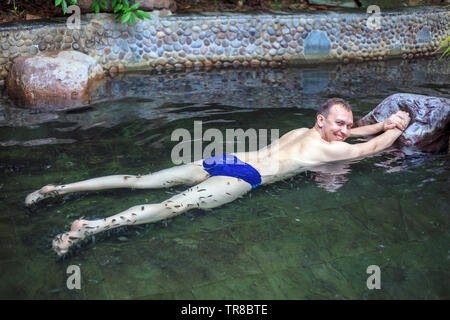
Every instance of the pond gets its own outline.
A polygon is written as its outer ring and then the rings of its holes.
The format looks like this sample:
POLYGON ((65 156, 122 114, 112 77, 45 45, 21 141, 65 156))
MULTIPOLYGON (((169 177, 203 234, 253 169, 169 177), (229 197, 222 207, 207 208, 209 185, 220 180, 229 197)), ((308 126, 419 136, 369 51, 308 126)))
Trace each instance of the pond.
POLYGON ((306 172, 284 181, 258 188, 234 202, 209 211, 195 209, 172 219, 148 225, 128 227, 90 241, 64 259, 59 259, 51 250, 51 241, 55 235, 68 230, 72 221, 83 216, 90 219, 109 216, 139 204, 160 202, 186 189, 182 187, 157 190, 138 190, 122 189, 75 193, 43 201, 30 211, 24 207, 24 200, 27 194, 47 184, 64 184, 94 177, 116 174, 144 174, 172 166, 171 150, 179 141, 171 141, 171 133, 178 128, 194 131, 194 120, 202 122, 203 132, 209 128, 226 129, 279 129, 279 136, 295 128, 313 126, 316 107, 327 98, 337 96, 347 99, 352 105, 355 119, 362 117, 389 95, 400 92, 450 97, 448 62, 434 58, 411 61, 396 60, 344 65, 317 65, 272 69, 223 69, 180 71, 157 73, 148 71, 130 72, 110 80, 102 86, 86 108, 58 113, 40 113, 10 107, 5 97, 0 98, 0 284, 0 298, 5 299, 450 299, 449 195, 450 163, 448 154, 405 154, 400 151, 392 151, 343 166, 338 172, 331 168, 329 174, 306 172), (70 265, 80 266, 82 288, 69 290, 66 285, 70 265), (381 289, 367 289, 368 266, 380 266, 381 289))

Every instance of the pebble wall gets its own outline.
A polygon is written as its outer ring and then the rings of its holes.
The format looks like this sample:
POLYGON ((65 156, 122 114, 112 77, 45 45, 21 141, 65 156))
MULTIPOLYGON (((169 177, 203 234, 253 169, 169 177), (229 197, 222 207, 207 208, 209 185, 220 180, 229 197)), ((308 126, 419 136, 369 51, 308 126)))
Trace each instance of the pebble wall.
POLYGON ((152 20, 138 21, 132 26, 116 22, 113 14, 83 14, 79 30, 67 28, 65 19, 42 20, 0 24, 0 80, 6 78, 13 59, 22 55, 34 55, 42 52, 73 49, 97 58, 104 68, 113 73, 138 68, 169 69, 199 66, 225 66, 248 65, 277 66, 284 63, 312 63, 319 62, 379 60, 389 57, 411 58, 431 54, 450 33, 448 26, 450 19, 450 9, 440 6, 409 8, 383 13, 378 17, 359 11, 346 12, 302 13, 215 14, 177 15, 162 17, 155 15, 152 20))

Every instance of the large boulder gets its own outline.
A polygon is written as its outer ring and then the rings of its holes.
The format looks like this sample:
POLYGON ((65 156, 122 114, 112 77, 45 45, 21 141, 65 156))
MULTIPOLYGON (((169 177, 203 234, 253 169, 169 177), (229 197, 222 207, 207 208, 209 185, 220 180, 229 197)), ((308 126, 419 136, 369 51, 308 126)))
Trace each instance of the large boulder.
POLYGON ((92 89, 98 84, 99 80, 105 79, 105 75, 101 66, 95 59, 87 55, 77 51, 58 51, 38 55, 18 57, 14 60, 6 82, 7 93, 10 99, 19 107, 46 110, 65 109, 72 108, 87 104, 89 102, 92 89))
MULTIPOLYGON (((136 0, 135 3, 141 3, 139 10, 148 11, 165 9, 170 10, 173 14, 176 10, 176 4, 175 0, 136 0)), ((94 1, 95 0, 78 0, 78 4, 77 4, 80 8, 82 13, 91 13, 90 9, 94 1)), ((107 10, 100 7, 100 11, 105 12, 113 12, 113 8, 111 6, 111 1, 107 1, 107 10)))
POLYGON ((384 100, 373 110, 355 123, 359 126, 366 125, 384 121, 391 115, 400 110, 408 112, 411 116, 411 120, 410 124, 399 139, 397 143, 399 146, 414 147, 423 152, 434 152, 445 151, 449 148, 450 126, 450 99, 420 95, 415 94, 399 93, 390 96, 384 100))

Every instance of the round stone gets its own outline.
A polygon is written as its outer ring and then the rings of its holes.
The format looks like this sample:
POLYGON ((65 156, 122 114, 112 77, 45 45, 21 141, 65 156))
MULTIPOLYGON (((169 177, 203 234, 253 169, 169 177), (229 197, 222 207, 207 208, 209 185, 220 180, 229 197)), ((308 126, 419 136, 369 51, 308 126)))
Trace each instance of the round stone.
POLYGON ((32 46, 29 51, 29 53, 33 55, 38 54, 39 51, 37 50, 39 49, 34 46, 32 46))
POLYGON ((313 30, 305 40, 304 47, 304 52, 305 56, 320 58, 326 57, 330 53, 331 44, 325 32, 316 30, 313 30))

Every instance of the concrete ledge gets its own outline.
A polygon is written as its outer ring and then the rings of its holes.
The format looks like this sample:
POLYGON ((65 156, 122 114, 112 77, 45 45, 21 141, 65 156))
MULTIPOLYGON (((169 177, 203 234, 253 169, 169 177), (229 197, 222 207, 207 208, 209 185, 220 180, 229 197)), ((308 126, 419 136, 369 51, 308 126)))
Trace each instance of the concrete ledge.
POLYGON ((112 72, 134 69, 170 69, 196 66, 263 65, 275 66, 287 63, 304 64, 322 62, 377 60, 398 56, 409 57, 428 55, 436 49, 441 41, 449 35, 450 9, 443 6, 429 6, 385 12, 376 17, 361 10, 330 12, 282 12, 250 14, 210 13, 191 15, 175 15, 163 17, 153 11, 153 20, 138 21, 132 26, 117 23, 113 14, 83 15, 79 31, 68 29, 62 19, 45 20, 22 23, 0 24, 0 80, 6 78, 13 59, 18 56, 31 55, 49 51, 75 49, 94 57, 104 68, 112 72))

